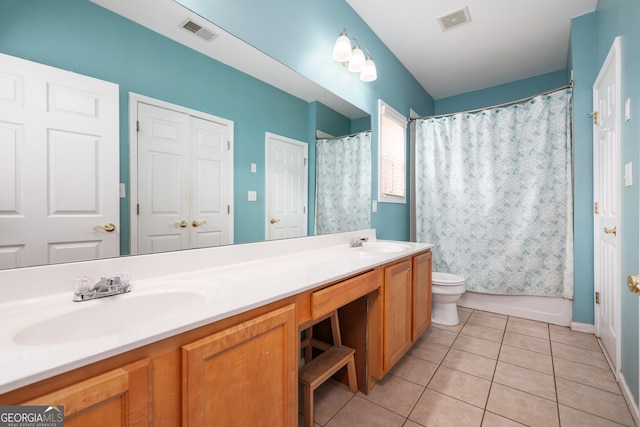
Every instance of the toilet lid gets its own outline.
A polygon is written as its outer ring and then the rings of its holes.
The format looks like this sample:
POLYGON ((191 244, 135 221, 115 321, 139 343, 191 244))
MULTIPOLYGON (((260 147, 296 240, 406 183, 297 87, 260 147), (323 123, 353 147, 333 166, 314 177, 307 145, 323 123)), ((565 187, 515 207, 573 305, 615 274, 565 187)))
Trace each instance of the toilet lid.
POLYGON ((438 272, 432 272, 432 282, 443 285, 455 285, 460 284, 465 282, 465 278, 454 274, 438 272))

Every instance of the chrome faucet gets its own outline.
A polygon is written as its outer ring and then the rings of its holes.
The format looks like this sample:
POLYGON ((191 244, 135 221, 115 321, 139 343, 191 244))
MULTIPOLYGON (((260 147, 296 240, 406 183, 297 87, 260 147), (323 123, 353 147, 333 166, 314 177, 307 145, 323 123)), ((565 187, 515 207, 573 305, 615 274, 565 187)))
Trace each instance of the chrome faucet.
POLYGON ((84 277, 80 279, 76 279, 76 288, 74 291, 73 301, 79 302, 131 292, 131 288, 127 274, 124 274, 113 277, 103 277, 94 284, 90 286, 88 277, 84 277))
POLYGON ((368 241, 368 237, 364 237, 358 238, 359 237, 355 237, 351 239, 350 243, 350 247, 354 248, 355 247, 362 247, 364 243, 368 241))

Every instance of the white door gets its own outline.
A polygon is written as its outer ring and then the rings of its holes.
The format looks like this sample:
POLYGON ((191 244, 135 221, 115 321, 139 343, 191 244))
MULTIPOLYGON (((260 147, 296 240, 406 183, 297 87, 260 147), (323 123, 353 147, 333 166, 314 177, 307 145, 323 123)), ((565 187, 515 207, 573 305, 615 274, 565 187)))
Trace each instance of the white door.
POLYGON ((619 213, 620 185, 620 159, 619 154, 620 136, 620 60, 619 39, 616 39, 593 86, 594 132, 594 274, 596 297, 595 311, 596 315, 596 334, 601 340, 617 375, 620 364, 620 255, 618 241, 620 237, 619 213))
POLYGON ((266 133, 266 184, 265 194, 266 206, 266 239, 269 240, 303 236, 307 236, 307 196, 308 168, 307 161, 308 145, 302 142, 272 134, 266 133))
POLYGON ((137 177, 136 208, 133 218, 137 226, 137 253, 150 253, 220 245, 233 243, 233 223, 231 210, 232 178, 231 125, 223 120, 214 121, 194 116, 192 111, 176 111, 175 107, 158 101, 162 106, 151 105, 145 102, 136 102, 137 114, 137 171, 131 173, 137 177))
POLYGON ((0 268, 9 268, 119 256, 119 93, 118 85, 44 65, 0 54, 0 268))

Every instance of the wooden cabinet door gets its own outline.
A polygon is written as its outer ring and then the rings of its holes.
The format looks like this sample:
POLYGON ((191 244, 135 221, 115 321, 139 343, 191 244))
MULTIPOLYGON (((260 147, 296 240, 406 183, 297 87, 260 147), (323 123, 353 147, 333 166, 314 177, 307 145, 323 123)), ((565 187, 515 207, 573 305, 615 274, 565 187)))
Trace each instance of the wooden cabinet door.
POLYGON ((412 291, 413 295, 412 302, 412 341, 416 341, 428 328, 431 324, 432 294, 431 290, 432 276, 432 254, 430 251, 413 257, 413 276, 412 291))
POLYGON ((234 426, 297 426, 297 377, 298 359, 296 354, 298 343, 295 304, 265 314, 182 347, 183 409, 183 426, 195 427, 234 426))
POLYGON ((412 319, 412 293, 411 274, 412 264, 410 258, 401 262, 385 268, 384 296, 383 301, 384 318, 383 339, 383 370, 386 374, 402 357, 412 345, 411 325, 412 319))
POLYGON ((96 427, 139 426, 150 426, 150 386, 149 377, 150 359, 146 358, 142 360, 97 376, 23 403, 23 405, 64 406, 64 427, 81 427, 88 426, 96 427))

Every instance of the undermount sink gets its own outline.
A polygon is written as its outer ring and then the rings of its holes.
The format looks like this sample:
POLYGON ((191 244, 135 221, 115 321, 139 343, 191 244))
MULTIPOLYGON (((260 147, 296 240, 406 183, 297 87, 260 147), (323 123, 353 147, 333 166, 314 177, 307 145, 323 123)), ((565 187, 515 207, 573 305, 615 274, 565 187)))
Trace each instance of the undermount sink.
POLYGON ((167 320, 189 312, 201 305, 207 300, 207 294, 189 290, 165 289, 165 290, 136 293, 134 289, 131 293, 85 302, 80 302, 72 304, 87 304, 87 306, 65 313, 56 315, 29 325, 18 331, 13 338, 17 344, 28 345, 49 345, 66 343, 96 338, 127 331, 146 324, 167 320))
POLYGON ((394 253, 406 251, 410 249, 410 246, 398 243, 386 242, 368 242, 363 244, 363 246, 355 248, 357 250, 362 252, 377 253, 394 253))

